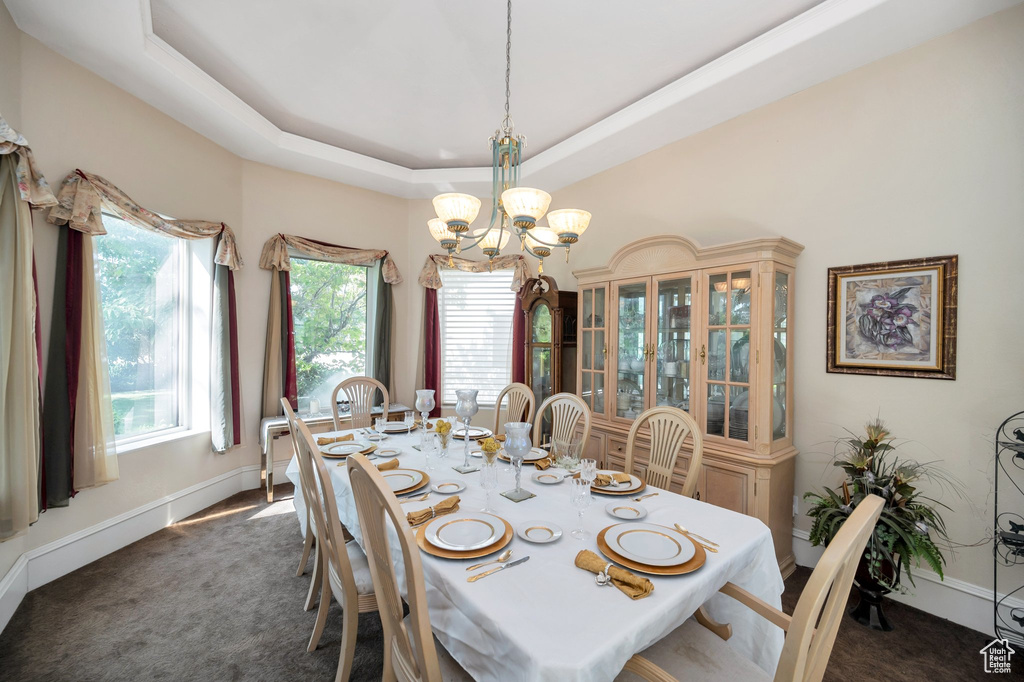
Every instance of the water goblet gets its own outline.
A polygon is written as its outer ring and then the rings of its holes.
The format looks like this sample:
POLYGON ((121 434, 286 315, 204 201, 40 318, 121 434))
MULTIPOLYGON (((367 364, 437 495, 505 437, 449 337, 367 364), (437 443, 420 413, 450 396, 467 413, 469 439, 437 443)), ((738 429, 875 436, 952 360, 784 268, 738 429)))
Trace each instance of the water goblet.
POLYGON ((429 414, 435 407, 434 394, 434 390, 430 389, 421 389, 416 391, 416 398, 415 405, 416 409, 420 411, 422 419, 423 427, 427 429, 427 422, 429 414))
POLYGON ((485 506, 482 511, 488 513, 494 513, 492 506, 492 492, 498 485, 497 467, 492 458, 490 462, 485 462, 481 469, 481 487, 486 491, 486 499, 485 506))
POLYGON ((590 484, 581 478, 579 479, 570 479, 570 501, 573 507, 577 510, 578 516, 578 528, 571 531, 572 537, 580 540, 584 540, 589 538, 591 534, 583 528, 583 517, 584 513, 592 502, 590 484))
POLYGON ((580 478, 590 486, 596 478, 597 474, 597 462, 593 459, 582 459, 580 462, 580 478))
POLYGON ((410 410, 404 412, 404 423, 408 431, 410 431, 414 428, 415 424, 415 412, 410 410))
POLYGON ((515 477, 516 489, 501 493, 503 496, 515 502, 519 502, 534 497, 534 494, 521 488, 521 470, 525 455, 529 453, 532 447, 532 441, 530 437, 531 424, 527 422, 513 422, 505 424, 506 439, 504 444, 504 448, 510 459, 515 469, 515 477))
POLYGON ((477 401, 478 390, 469 389, 456 390, 457 403, 455 407, 456 415, 463 420, 465 430, 464 435, 465 448, 464 459, 464 463, 460 466, 452 468, 464 474, 477 470, 478 467, 470 463, 470 451, 469 447, 470 441, 469 435, 470 421, 473 416, 480 410, 477 401))
POLYGON ((375 418, 374 423, 374 431, 376 431, 379 436, 383 437, 386 428, 387 420, 387 416, 385 416, 375 418))
POLYGON ((426 469, 433 471, 438 467, 438 461, 441 457, 441 443, 438 435, 424 430, 420 436, 420 449, 425 458, 426 469))

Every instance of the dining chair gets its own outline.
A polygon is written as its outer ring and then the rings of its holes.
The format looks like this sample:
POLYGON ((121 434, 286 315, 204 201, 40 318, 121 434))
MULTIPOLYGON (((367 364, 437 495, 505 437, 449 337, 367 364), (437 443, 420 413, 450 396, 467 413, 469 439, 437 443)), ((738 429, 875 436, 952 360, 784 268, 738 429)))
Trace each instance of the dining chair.
POLYGON ((387 418, 389 411, 389 394, 387 388, 380 382, 370 377, 360 376, 346 379, 337 385, 332 393, 331 400, 334 429, 338 431, 342 429, 338 407, 338 392, 343 392, 350 404, 351 425, 347 428, 369 428, 372 424, 372 410, 376 391, 380 391, 383 397, 383 410, 382 415, 387 418))
POLYGON ((507 385, 499 394, 495 403, 494 422, 493 431, 495 435, 503 434, 503 425, 507 422, 519 421, 532 423, 534 414, 535 398, 532 390, 526 384, 517 382, 507 385), (501 406, 507 396, 508 402, 508 408, 503 412, 501 406))
POLYGON ((433 636, 430 624, 420 552, 405 514, 379 471, 363 455, 352 455, 347 460, 350 482, 375 590, 378 595, 384 642, 384 667, 382 681, 421 682, 459 681, 472 679, 433 636), (403 602, 395 566, 398 561, 403 562, 406 600, 410 613, 403 619, 403 602), (396 533, 402 557, 393 558, 389 539, 389 525, 396 533))
MULTIPOLYGON (((313 499, 313 495, 309 488, 310 480, 307 476, 307 467, 303 466, 303 454, 299 447, 299 440, 298 419, 287 398, 282 397, 281 402, 288 424, 294 453, 300 464, 299 468, 300 490, 295 494, 301 494, 305 508, 304 541, 303 550, 296 576, 300 577, 304 573, 310 553, 316 542, 316 528, 309 501, 313 499)), ((312 572, 312 577, 304 606, 307 611, 311 609, 320 590, 321 573, 320 568, 321 555, 317 547, 312 572)))
POLYGON ((317 546, 321 556, 321 595, 315 626, 307 648, 310 653, 316 649, 324 629, 332 597, 342 606, 342 633, 336 682, 347 681, 350 677, 354 657, 359 614, 379 610, 366 556, 356 542, 345 542, 328 464, 317 454, 314 438, 305 423, 296 419, 296 425, 299 432, 298 442, 300 467, 306 467, 306 478, 310 483, 311 495, 306 506, 312 509, 318 531, 317 546))
POLYGON ((546 412, 550 407, 552 413, 551 432, 552 443, 557 440, 571 441, 581 420, 583 421, 581 441, 585 448, 591 429, 591 410, 582 399, 573 393, 559 393, 549 397, 542 403, 537 411, 533 432, 534 445, 539 447, 543 418, 546 412))
MULTIPOLYGON (((791 617, 732 583, 727 583, 720 591, 740 602, 785 631, 786 637, 774 678, 774 682, 820 682, 824 675, 860 559, 884 505, 883 498, 871 494, 860 502, 828 545, 803 590, 791 617)), ((724 640, 731 636, 731 625, 703 626, 690 619, 656 644, 630 659, 616 680, 631 680, 631 674, 653 682, 674 682, 678 676, 687 680, 772 680, 766 672, 731 648, 724 640)))
POLYGON ((625 458, 625 473, 633 474, 635 442, 640 428, 645 424, 649 425, 650 439, 650 454, 645 483, 652 486, 668 490, 679 453, 688 435, 693 437, 693 449, 681 494, 687 497, 693 497, 698 482, 702 456, 702 434, 694 419, 686 411, 670 406, 658 406, 645 411, 634 421, 627 438, 625 458))

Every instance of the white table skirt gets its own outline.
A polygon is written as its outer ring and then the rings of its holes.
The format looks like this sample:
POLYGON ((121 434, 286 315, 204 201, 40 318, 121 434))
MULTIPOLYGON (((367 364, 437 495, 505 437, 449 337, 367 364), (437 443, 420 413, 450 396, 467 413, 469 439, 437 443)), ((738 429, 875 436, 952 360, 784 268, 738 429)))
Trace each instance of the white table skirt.
MULTIPOLYGON (((593 576, 572 563, 581 548, 599 553, 594 537, 582 542, 568 535, 578 521, 566 483, 546 487, 529 481, 535 468, 523 466, 523 485, 538 496, 517 504, 497 494, 513 486, 511 477, 499 477, 499 488, 492 493, 492 508, 515 528, 538 518, 561 526, 564 537, 551 544, 533 544, 514 537, 509 546, 515 550, 514 558, 530 555, 530 561, 472 584, 466 582, 468 562, 440 559, 421 552, 431 626, 449 653, 477 680, 568 681, 613 680, 630 657, 672 632, 706 602, 712 618, 734 626, 729 645, 773 675, 783 644, 784 632, 717 590, 730 581, 779 608, 784 585, 775 556, 771 532, 760 520, 664 491, 642 502, 649 509, 648 521, 669 526, 676 522, 721 544, 719 553, 708 553, 704 567, 684 576, 649 576, 656 588, 648 598, 633 601, 616 589, 597 587, 593 576)), ((460 494, 462 510, 481 510, 486 499, 476 472, 463 476, 449 467, 462 462, 462 442, 453 441, 447 463, 429 473, 432 481, 462 480, 469 486, 460 494)), ((341 521, 362 546, 362 538, 346 467, 328 459, 341 521)), ((411 447, 419 441, 416 434, 389 437, 387 444, 401 448, 400 466, 426 471, 423 455, 411 447)), ((597 495, 584 517, 584 526, 594 535, 618 521, 603 510, 612 497, 597 495)), ((295 485, 295 506, 301 526, 305 525, 305 507, 299 484, 297 461, 293 458, 285 474, 295 485)), ((434 493, 426 501, 401 505, 406 512, 437 504, 444 496, 434 493)), ((400 557, 398 539, 392 530, 391 555, 400 557)), ((404 566, 397 560, 400 587, 404 590, 404 566)))

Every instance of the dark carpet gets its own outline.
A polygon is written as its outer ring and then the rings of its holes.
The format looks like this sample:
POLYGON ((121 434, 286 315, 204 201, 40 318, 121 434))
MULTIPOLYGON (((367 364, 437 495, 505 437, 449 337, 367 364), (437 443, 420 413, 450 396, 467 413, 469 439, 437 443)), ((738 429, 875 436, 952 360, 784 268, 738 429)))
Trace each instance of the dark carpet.
MULTIPOLYGON (((0 679, 7 681, 194 680, 333 680, 340 643, 340 607, 334 603, 319 647, 313 654, 305 651, 316 613, 301 610, 310 576, 294 577, 301 546, 288 484, 275 489, 277 502, 270 506, 257 490, 240 494, 29 593, 0 637, 0 679)), ((844 618, 825 679, 830 682, 874 680, 948 682, 984 678, 979 650, 988 640, 983 634, 893 602, 886 612, 897 629, 889 633, 874 632, 844 618)), ((381 675, 381 626, 377 614, 362 614, 352 680, 379 680, 381 675)), ((788 581, 783 601, 789 613, 811 571, 800 568, 788 581)))

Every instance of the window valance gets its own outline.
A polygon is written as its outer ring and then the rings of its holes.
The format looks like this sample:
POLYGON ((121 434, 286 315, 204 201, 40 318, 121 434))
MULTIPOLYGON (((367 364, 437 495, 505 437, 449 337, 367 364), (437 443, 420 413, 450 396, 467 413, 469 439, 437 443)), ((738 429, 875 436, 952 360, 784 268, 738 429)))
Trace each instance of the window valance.
POLYGON ((237 270, 243 266, 231 228, 224 223, 199 220, 186 220, 166 219, 140 206, 118 188, 102 177, 77 169, 65 178, 57 195, 57 205, 49 210, 47 221, 56 225, 64 225, 89 235, 106 235, 102 220, 102 213, 104 209, 133 224, 182 239, 200 239, 220 237, 215 258, 216 263, 237 270))
POLYGON ((374 265, 378 261, 382 261, 382 273, 385 282, 392 285, 401 283, 403 279, 388 250, 356 249, 332 245, 292 235, 278 234, 268 240, 264 245, 260 259, 260 268, 268 270, 291 271, 289 250, 307 257, 342 264, 368 266, 374 265))
POLYGON ((467 272, 482 272, 492 270, 511 268, 515 270, 510 288, 513 291, 519 291, 531 275, 529 265, 525 258, 518 254, 499 256, 490 261, 475 261, 459 258, 452 258, 449 262, 449 256, 436 254, 428 257, 418 279, 420 284, 429 289, 438 289, 442 288, 440 273, 440 267, 450 267, 467 272))
POLYGON ((15 171, 18 190, 21 199, 29 203, 32 208, 39 209, 56 205, 57 201, 43 175, 36 167, 32 153, 25 138, 10 127, 0 115, 0 155, 16 154, 18 158, 15 171))

